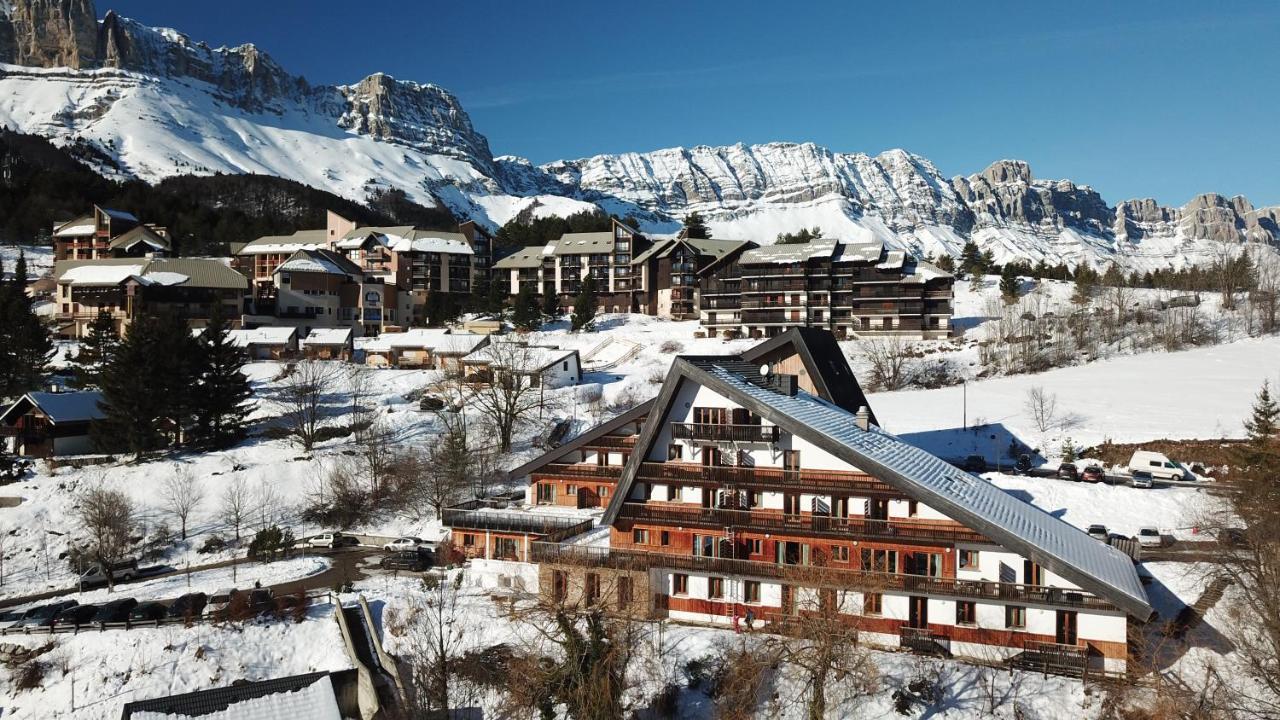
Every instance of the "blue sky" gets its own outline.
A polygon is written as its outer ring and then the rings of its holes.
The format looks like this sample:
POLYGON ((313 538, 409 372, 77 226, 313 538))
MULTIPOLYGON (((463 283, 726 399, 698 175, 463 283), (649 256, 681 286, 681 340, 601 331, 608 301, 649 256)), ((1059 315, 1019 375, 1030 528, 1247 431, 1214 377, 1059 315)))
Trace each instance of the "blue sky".
POLYGON ((318 83, 350 83, 374 72, 441 85, 457 95, 496 154, 522 155, 536 162, 681 145, 811 141, 839 151, 879 152, 896 146, 927 156, 947 175, 974 173, 1000 157, 1028 160, 1036 177, 1067 178, 1096 187, 1108 202, 1147 196, 1178 206, 1200 192, 1247 195, 1257 206, 1280 204, 1276 165, 1280 158, 1280 55, 1274 48, 1280 25, 1280 3, 1128 2, 1096 3, 815 2, 811 3, 645 2, 448 2, 222 0, 217 3, 99 0, 100 13, 109 7, 148 24, 172 26, 213 45, 254 42, 288 69, 318 83))

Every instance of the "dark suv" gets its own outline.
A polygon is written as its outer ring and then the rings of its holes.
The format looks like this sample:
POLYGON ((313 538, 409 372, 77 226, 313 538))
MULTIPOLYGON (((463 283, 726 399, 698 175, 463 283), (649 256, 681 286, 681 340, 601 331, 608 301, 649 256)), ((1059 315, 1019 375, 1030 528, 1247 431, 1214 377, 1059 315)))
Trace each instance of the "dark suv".
POLYGON ((416 551, 404 551, 385 556, 380 562, 380 567, 389 570, 402 570, 418 572, 424 570, 430 566, 429 558, 426 554, 416 551))

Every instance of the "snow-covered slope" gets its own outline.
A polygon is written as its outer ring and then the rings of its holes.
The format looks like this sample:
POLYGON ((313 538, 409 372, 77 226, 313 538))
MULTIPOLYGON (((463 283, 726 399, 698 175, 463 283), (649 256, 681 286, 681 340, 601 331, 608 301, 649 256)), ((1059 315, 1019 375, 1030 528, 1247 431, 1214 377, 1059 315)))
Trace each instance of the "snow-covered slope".
POLYGON ((701 212, 718 236, 769 242, 780 232, 819 225, 827 235, 850 239, 875 237, 923 253, 957 253, 967 239, 992 250, 998 261, 1015 258, 1054 263, 1111 262, 1136 270, 1205 261, 1222 242, 1277 242, 1280 208, 1254 209, 1246 199, 1203 194, 1181 208, 1162 207, 1151 200, 1130 200, 1111 207, 1087 185, 1034 179, 1026 163, 1001 160, 977 175, 947 179, 925 158, 898 149, 875 155, 836 152, 813 144, 780 143, 668 149, 534 165, 520 158, 495 156, 456 98, 444 89, 376 74, 348 86, 315 86, 285 70, 254 45, 213 49, 172 29, 151 28, 109 12, 99 21, 91 1, 13 0, 0 6, 0 75, 0 125, 64 142, 80 138, 93 144, 119 164, 101 169, 151 181, 184 173, 262 173, 286 177, 360 201, 377 189, 398 188, 423 205, 445 204, 459 214, 496 226, 522 212, 566 214, 596 206, 614 214, 639 216, 649 232, 672 232, 686 213, 701 212))

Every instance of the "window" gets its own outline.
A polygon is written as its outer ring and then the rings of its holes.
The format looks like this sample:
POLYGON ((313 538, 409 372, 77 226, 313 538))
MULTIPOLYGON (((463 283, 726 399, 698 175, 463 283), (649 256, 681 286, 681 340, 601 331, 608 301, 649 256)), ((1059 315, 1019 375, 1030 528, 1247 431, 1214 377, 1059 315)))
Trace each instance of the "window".
POLYGON ((678 460, 682 459, 682 452, 683 446, 675 443, 669 445, 668 450, 668 460, 678 460))
POLYGON ((673 594, 676 595, 683 595, 687 594, 688 588, 688 575, 684 574, 673 574, 672 578, 673 594))
POLYGON ((862 549, 861 554, 861 566, 863 570, 894 573, 898 572, 898 552, 894 550, 882 550, 862 549))
POLYGON ((757 555, 763 554, 763 540, 756 538, 750 540, 750 553, 757 555))
POLYGON ((980 560, 979 551, 973 550, 962 550, 958 550, 958 567, 961 569, 968 569, 975 570, 979 568, 980 560))
POLYGON ((908 508, 907 515, 910 517, 916 517, 918 514, 918 502, 915 500, 908 500, 908 508))
POLYGON ((537 483, 537 504, 549 504, 554 503, 554 485, 546 483, 537 483))
POLYGON ((476 536, 471 534, 463 534, 462 538, 464 547, 475 547, 475 542, 476 536))
POLYGON ((791 471, 798 471, 800 468, 800 452, 797 450, 783 450, 783 464, 784 470, 791 471))
POLYGON ((660 545, 665 546, 670 545, 670 535, 669 531, 663 530, 660 533, 660 545))
POLYGON ((607 452, 598 452, 596 456, 598 466, 607 466, 609 463, 609 456, 607 452))
POLYGON ((562 363, 562 368, 563 372, 568 370, 568 365, 567 361, 566 361, 562 363))
POLYGON ((577 485, 566 485, 566 493, 571 496, 577 496, 577 485))
POLYGON ((632 578, 628 576, 621 576, 618 579, 616 600, 619 608, 624 609, 631 604, 633 599, 632 578))
POLYGON ((1007 628, 1014 629, 1020 629, 1026 627, 1025 608, 1020 606, 1006 606, 1005 611, 1005 623, 1007 628))
POLYGON ((716 537, 709 535, 694 535, 694 542, 693 553, 695 556, 708 557, 715 557, 716 537))
POLYGON ((831 550, 831 557, 833 561, 840 562, 849 562, 849 548, 845 546, 832 545, 831 550))
POLYGON ((649 530, 645 529, 633 529, 633 544, 649 544, 649 530))
POLYGON ((744 602, 749 603, 759 603, 761 596, 761 589, 760 582, 756 581, 745 581, 743 585, 744 602))
POLYGON ((716 577, 708 578, 708 599, 723 599, 723 586, 724 582, 723 578, 716 577))
POLYGON ((683 493, 683 488, 679 485, 670 485, 668 488, 668 500, 672 502, 679 502, 683 501, 682 497, 683 493))
POLYGON ((955 621, 957 625, 972 625, 976 624, 976 604, 972 601, 956 601, 956 619, 955 621))
POLYGON ((599 486, 597 491, 598 495, 602 500, 607 498, 609 493, 609 486, 599 486))
POLYGON ((863 599, 863 614, 868 615, 880 615, 882 612, 882 595, 879 593, 865 593, 863 599))

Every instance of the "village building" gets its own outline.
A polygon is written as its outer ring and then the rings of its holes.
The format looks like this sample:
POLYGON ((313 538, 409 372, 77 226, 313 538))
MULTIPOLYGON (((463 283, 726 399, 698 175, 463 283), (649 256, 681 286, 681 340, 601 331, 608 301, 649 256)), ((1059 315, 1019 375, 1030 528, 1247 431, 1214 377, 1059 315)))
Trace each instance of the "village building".
POLYGON ((555 542, 590 530, 594 523, 591 517, 549 514, 509 508, 506 502, 485 500, 472 500, 442 510, 442 524, 449 529, 449 543, 463 558, 521 562, 530 562, 530 543, 541 541, 555 542))
POLYGON ((460 224, 456 232, 425 230, 410 226, 364 227, 329 211, 324 229, 302 230, 286 236, 267 236, 233 247, 233 265, 251 280, 254 315, 258 318, 274 317, 284 323, 297 324, 301 319, 317 326, 350 325, 363 335, 375 335, 385 330, 424 324, 430 296, 448 295, 461 305, 461 298, 486 289, 491 273, 492 238, 484 228, 469 220, 460 224), (318 281, 324 288, 303 287, 301 293, 314 295, 310 302, 300 302, 298 288, 286 288, 300 262, 306 259, 332 266, 325 271, 333 275, 345 275, 347 284, 360 285, 341 292, 331 291, 335 280, 318 281), (332 296, 322 302, 315 297, 317 290, 332 296))
POLYGON ((315 360, 336 360, 347 361, 351 359, 353 348, 353 331, 349 328, 315 328, 299 341, 300 349, 304 358, 315 360))
POLYGON ((141 700, 133 700, 123 705, 120 720, 154 720, 158 718, 174 718, 222 720, 237 718, 244 720, 278 720, 282 718, 294 718, 298 720, 336 720, 376 716, 379 706, 373 684, 367 676, 362 677, 361 668, 330 672, 323 671, 256 681, 241 681, 229 686, 141 700))
POLYGON ((464 376, 475 382, 507 382, 515 380, 529 387, 556 388, 579 384, 582 378, 582 367, 578 351, 550 347, 530 346, 512 341, 503 341, 489 344, 461 358, 461 365, 464 376))
POLYGON ((5 450, 12 454, 45 458, 55 456, 87 454, 96 451, 90 431, 93 422, 104 418, 105 414, 99 406, 102 396, 98 391, 68 391, 64 392, 32 392, 25 394, 8 407, 0 417, 0 440, 5 440, 5 450))
POLYGON ((298 354, 299 346, 298 334, 296 328, 285 326, 265 326, 252 329, 234 329, 229 331, 227 339, 233 346, 244 350, 247 357, 252 360, 278 360, 295 358, 298 354))
POLYGON ((52 233, 55 261, 66 260, 88 260, 117 257, 158 257, 170 254, 172 249, 166 228, 143 223, 134 215, 125 211, 103 208, 95 205, 91 214, 55 224, 52 233))
POLYGON ((864 642, 1074 674, 1125 672, 1133 628, 1151 617, 1153 610, 1130 557, 979 477, 968 474, 879 428, 863 397, 859 408, 850 390, 830 391, 852 375, 841 353, 819 355, 794 343, 818 332, 807 329, 787 342, 778 337, 753 356, 678 356, 633 441, 601 522, 610 529, 607 540, 530 541, 531 560, 540 564, 540 592, 552 601, 604 603, 619 611, 700 623, 736 624, 749 616, 766 625, 803 613, 854 626, 864 642))
POLYGON ((943 338, 951 334, 953 276, 900 250, 888 249, 880 240, 857 242, 817 239, 804 243, 757 247, 702 269, 699 278, 699 318, 709 335, 771 337, 790 327, 802 326, 826 329, 841 337, 895 335, 922 338, 943 338))
POLYGON ((526 247, 496 262, 493 267, 513 296, 527 286, 538 296, 554 294, 562 311, 570 310, 587 277, 593 278, 599 312, 638 313, 681 319, 696 317, 696 274, 700 269, 729 255, 734 255, 755 245, 746 241, 673 238, 652 240, 615 218, 609 231, 569 233, 546 245, 526 247))
POLYGON ((414 328, 403 332, 384 333, 378 337, 365 339, 358 343, 358 349, 362 351, 364 364, 374 366, 432 369, 460 372, 463 357, 489 344, 491 336, 464 332, 456 332, 450 329, 414 328))
POLYGON ((246 278, 219 260, 192 258, 106 258, 94 260, 69 260, 56 262, 53 270, 56 310, 54 315, 60 336, 73 339, 83 338, 90 324, 103 312, 112 318, 119 334, 123 336, 134 319, 143 315, 167 316, 174 315, 186 319, 192 328, 204 328, 216 305, 233 325, 238 325, 247 289, 246 278))

